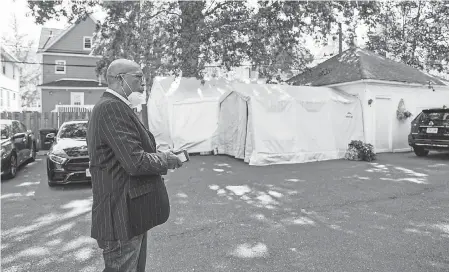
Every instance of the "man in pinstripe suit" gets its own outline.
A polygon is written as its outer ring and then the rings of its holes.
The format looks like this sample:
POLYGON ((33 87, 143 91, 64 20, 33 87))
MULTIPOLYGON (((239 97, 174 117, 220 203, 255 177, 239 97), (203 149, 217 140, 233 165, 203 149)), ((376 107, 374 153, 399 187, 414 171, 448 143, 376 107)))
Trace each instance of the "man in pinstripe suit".
POLYGON ((148 131, 131 108, 146 102, 142 97, 144 83, 142 71, 137 63, 123 59, 112 61, 107 71, 108 88, 94 108, 88 125, 87 140, 92 180, 93 200, 91 236, 97 240, 99 246, 103 251, 105 266, 104 271, 124 272, 145 271, 147 239, 147 230, 164 223, 168 220, 170 210, 168 194, 162 176, 166 174, 168 169, 174 169, 182 166, 182 162, 171 152, 158 152, 153 135, 148 131))

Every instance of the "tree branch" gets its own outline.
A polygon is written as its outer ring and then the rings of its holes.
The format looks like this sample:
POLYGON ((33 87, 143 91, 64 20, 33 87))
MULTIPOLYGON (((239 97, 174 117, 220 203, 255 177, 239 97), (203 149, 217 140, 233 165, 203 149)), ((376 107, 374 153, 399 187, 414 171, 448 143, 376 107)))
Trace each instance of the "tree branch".
POLYGON ((221 2, 223 3, 218 3, 217 6, 210 10, 208 9, 216 2, 214 1, 207 10, 204 15, 205 17, 210 15, 214 13, 217 10, 225 6, 229 3, 229 1, 221 2))
POLYGON ((155 14, 150 16, 149 18, 152 19, 156 17, 165 12, 167 14, 175 15, 179 17, 181 16, 180 14, 166 10, 167 9, 164 9, 159 11, 155 14))

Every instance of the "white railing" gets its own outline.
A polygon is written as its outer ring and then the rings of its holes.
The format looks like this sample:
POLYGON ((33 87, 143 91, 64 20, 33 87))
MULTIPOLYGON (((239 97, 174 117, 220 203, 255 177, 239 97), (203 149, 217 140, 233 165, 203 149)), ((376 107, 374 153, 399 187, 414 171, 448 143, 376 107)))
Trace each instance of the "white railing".
POLYGON ((93 110, 94 105, 56 105, 55 110, 52 111, 54 112, 89 112, 93 110))

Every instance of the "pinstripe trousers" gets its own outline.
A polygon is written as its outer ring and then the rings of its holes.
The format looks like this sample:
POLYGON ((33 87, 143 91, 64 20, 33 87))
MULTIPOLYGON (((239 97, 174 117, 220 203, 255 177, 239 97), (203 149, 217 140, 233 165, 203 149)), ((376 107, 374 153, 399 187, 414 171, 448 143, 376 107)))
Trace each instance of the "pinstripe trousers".
POLYGON ((103 255, 105 266, 104 272, 145 272, 147 245, 147 231, 145 233, 134 237, 129 240, 125 241, 118 240, 114 241, 107 241, 97 240, 98 245, 103 251, 103 255))

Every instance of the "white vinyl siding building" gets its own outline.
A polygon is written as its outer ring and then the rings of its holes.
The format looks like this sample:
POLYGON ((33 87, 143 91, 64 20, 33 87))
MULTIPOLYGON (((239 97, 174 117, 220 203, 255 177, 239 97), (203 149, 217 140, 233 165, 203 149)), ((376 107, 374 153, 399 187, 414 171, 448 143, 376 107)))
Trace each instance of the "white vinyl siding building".
POLYGON ((21 102, 19 90, 20 90, 20 72, 17 66, 18 61, 8 50, 3 47, 1 47, 0 65, 2 68, 0 75, 0 110, 9 112, 16 111, 20 111, 21 107, 21 102))

